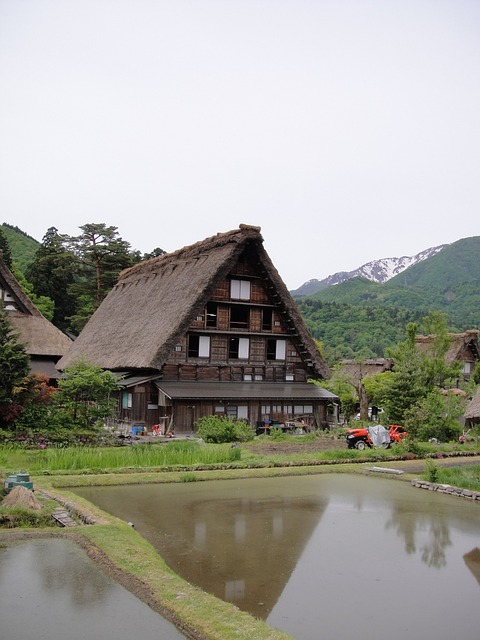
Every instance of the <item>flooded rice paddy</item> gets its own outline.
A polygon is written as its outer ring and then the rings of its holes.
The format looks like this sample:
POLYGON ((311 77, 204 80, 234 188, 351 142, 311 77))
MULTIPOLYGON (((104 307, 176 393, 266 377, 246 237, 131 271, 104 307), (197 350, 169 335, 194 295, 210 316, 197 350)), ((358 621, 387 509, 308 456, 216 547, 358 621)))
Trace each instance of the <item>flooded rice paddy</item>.
POLYGON ((31 539, 0 548, 0 639, 5 640, 122 640, 139 637, 143 640, 185 640, 184 636, 173 625, 103 573, 74 542, 61 539, 31 539))
POLYGON ((480 623, 480 504, 415 488, 409 484, 392 479, 333 474, 310 476, 79 489, 75 492, 123 520, 133 522, 138 532, 150 541, 174 571, 190 582, 302 640, 361 638, 399 640, 425 638, 478 640, 480 623))

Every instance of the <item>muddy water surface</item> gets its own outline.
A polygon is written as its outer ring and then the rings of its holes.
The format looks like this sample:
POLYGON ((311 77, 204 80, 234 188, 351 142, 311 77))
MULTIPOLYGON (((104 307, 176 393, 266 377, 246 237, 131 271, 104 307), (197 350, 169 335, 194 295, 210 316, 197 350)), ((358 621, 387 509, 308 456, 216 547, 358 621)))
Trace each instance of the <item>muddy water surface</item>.
POLYGON ((71 541, 58 539, 26 540, 0 548, 0 639, 5 640, 124 640, 131 638, 140 638, 144 640, 186 640, 184 636, 170 623, 149 608, 125 589, 103 574, 84 552, 71 541))
POLYGON ((480 624, 480 505, 418 489, 392 478, 326 475, 124 487, 111 487, 77 490, 79 494, 126 521, 132 521, 139 532, 152 542, 168 563, 180 576, 303 640, 362 638, 399 640, 420 638, 478 640, 480 624))

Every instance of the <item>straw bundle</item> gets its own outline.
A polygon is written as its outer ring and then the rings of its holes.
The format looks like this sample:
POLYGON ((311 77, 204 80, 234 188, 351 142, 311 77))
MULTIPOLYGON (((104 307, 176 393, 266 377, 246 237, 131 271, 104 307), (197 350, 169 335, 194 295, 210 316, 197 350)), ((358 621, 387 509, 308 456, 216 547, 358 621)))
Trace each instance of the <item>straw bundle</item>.
POLYGON ((2 501, 2 507, 21 507, 35 510, 39 510, 43 507, 32 491, 22 486, 15 486, 2 501))

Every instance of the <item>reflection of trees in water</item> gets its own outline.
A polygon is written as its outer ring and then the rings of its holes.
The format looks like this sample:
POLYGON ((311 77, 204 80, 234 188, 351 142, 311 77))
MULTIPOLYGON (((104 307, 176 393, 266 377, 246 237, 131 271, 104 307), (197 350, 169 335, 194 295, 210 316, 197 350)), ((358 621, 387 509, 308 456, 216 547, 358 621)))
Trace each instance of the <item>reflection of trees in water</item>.
POLYGON ((440 568, 446 565, 446 559, 445 552, 446 548, 452 544, 449 529, 444 516, 438 513, 432 514, 417 513, 412 511, 407 511, 401 504, 395 504, 392 510, 390 519, 386 521, 385 529, 395 529, 397 534, 405 540, 405 551, 409 554, 415 553, 417 549, 416 539, 416 535, 419 530, 427 534, 429 539, 420 547, 420 555, 423 562, 430 567, 440 568))
POLYGON ((431 542, 422 546, 421 551, 421 555, 422 561, 426 563, 428 567, 434 567, 439 568, 446 565, 445 553, 445 549, 452 544, 450 537, 449 529, 443 518, 437 520, 439 521, 432 520, 430 526, 431 542))
POLYGON ((43 544, 35 558, 36 569, 41 577, 43 585, 47 590, 53 592, 61 590, 69 593, 71 600, 76 606, 85 607, 105 600, 113 585, 88 558, 82 557, 74 544, 63 540, 52 540, 47 542, 46 548, 43 544))

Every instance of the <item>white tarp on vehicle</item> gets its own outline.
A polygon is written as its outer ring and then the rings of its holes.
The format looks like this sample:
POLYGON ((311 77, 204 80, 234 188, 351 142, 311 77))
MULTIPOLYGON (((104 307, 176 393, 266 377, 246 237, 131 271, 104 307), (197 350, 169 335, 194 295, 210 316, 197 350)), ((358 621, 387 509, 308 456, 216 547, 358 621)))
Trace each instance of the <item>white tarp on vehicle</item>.
POLYGON ((372 442, 373 446, 378 447, 384 447, 390 444, 390 434, 388 429, 381 425, 368 426, 368 430, 369 436, 372 442))

